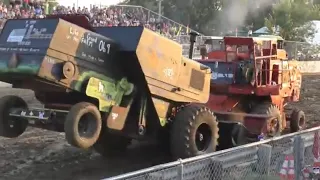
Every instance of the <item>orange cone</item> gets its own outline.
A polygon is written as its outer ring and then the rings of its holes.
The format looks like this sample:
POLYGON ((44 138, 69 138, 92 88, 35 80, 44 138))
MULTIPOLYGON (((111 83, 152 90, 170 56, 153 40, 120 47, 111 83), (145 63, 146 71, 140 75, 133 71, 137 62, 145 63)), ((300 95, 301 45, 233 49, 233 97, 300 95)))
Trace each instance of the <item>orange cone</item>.
POLYGON ((290 156, 286 155, 280 171, 279 174, 281 180, 287 180, 289 165, 289 157, 290 156))
POLYGON ((308 168, 304 168, 302 172, 303 180, 309 180, 310 178, 310 170, 308 168))
POLYGON ((289 164, 288 171, 287 180, 293 180, 295 179, 294 166, 294 159, 293 155, 289 155, 288 160, 289 158, 289 164))

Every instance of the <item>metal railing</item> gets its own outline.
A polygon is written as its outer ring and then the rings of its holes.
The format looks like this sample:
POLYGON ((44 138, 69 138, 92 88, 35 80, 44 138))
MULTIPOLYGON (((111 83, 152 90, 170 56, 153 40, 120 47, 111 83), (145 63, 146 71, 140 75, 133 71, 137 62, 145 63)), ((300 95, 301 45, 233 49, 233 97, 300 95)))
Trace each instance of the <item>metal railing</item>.
POLYGON ((189 33, 187 32, 193 31, 199 33, 200 35, 204 35, 184 25, 157 13, 151 10, 141 6, 127 5, 113 5, 107 7, 111 8, 113 7, 122 9, 122 11, 127 12, 142 12, 140 17, 139 18, 143 17, 144 20, 150 22, 158 23, 159 22, 158 19, 162 20, 160 22, 167 25, 169 29, 167 30, 171 33, 169 33, 166 35, 169 36, 173 39, 176 40, 176 36, 182 35, 186 35, 189 33))
POLYGON ((279 137, 250 144, 229 149, 195 157, 187 159, 179 160, 170 163, 164 164, 109 178, 103 180, 141 180, 189 180, 193 179, 212 180, 229 180, 244 179, 248 180, 253 179, 278 179, 285 176, 295 176, 295 179, 300 179, 304 175, 303 170, 313 164, 314 157, 313 152, 314 137, 316 132, 319 132, 320 127, 316 127, 296 133, 289 134, 279 137), (294 159, 288 160, 291 156, 294 159))
POLYGON ((310 60, 308 61, 320 60, 320 49, 318 45, 314 45, 309 43, 303 42, 289 41, 285 41, 284 48, 287 51, 289 60, 290 59, 294 59, 303 61, 310 60))
MULTIPOLYGON (((312 44, 306 42, 288 41, 284 41, 284 48, 286 51, 288 55, 288 59, 293 59, 301 61, 315 61, 320 60, 320 46, 312 44)), ((176 37, 177 42, 179 42, 183 47, 183 55, 187 57, 188 56, 189 46, 190 48, 189 36, 187 35, 180 35, 176 37)), ((195 45, 193 50, 194 54, 196 57, 200 57, 200 51, 199 46, 204 44, 205 39, 210 38, 210 36, 198 36, 196 40, 196 45, 195 45)))

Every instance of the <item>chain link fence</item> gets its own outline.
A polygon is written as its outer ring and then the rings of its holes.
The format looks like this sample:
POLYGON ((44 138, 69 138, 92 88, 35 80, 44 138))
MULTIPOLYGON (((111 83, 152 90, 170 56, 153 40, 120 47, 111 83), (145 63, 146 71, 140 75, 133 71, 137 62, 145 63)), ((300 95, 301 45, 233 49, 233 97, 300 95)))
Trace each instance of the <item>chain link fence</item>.
POLYGON ((288 54, 288 58, 290 59, 294 59, 302 61, 315 61, 320 60, 320 47, 317 45, 312 44, 304 42, 286 41, 285 40, 284 47, 288 54))
MULTIPOLYGON (((284 43, 284 48, 287 52, 288 56, 288 59, 293 59, 301 61, 316 61, 320 60, 320 46, 312 44, 306 42, 286 41, 284 43)), ((175 40, 181 44, 182 44, 183 50, 183 55, 187 57, 188 55, 190 45, 189 36, 190 35, 180 35, 175 37, 175 40)), ((197 39, 193 52, 195 58, 200 58, 200 51, 199 46, 204 44, 205 40, 209 38, 218 39, 220 38, 218 37, 206 36, 198 36, 197 39)), ((224 37, 220 37, 221 39, 224 37)))
POLYGON ((241 179, 250 180, 263 179, 274 180, 290 178, 297 179, 302 179, 305 167, 312 167, 315 153, 319 154, 319 144, 314 141, 315 133, 319 138, 318 134, 320 127, 317 127, 300 132, 289 134, 279 137, 250 144, 208 154, 191 158, 160 165, 121 175, 105 179, 104 180, 176 180, 195 180, 199 179, 204 180, 236 180, 241 179))
MULTIPOLYGON (((192 32, 196 32, 196 31, 189 28, 189 27, 175 21, 166 17, 161 15, 158 13, 146 8, 141 6, 127 5, 111 5, 113 6, 108 6, 108 8, 114 8, 121 9, 122 12, 125 13, 133 18, 141 20, 145 27, 146 27, 154 31, 158 32, 162 35, 177 41, 176 37, 180 35, 182 35, 187 36, 189 32, 194 31, 192 32)), ((204 35, 202 34, 201 34, 198 32, 200 35, 204 35)))
MULTIPOLYGON (((200 35, 202 36, 197 36, 195 45, 193 51, 193 55, 194 59, 199 59, 201 58, 200 51, 200 46, 203 45, 206 39, 210 39, 214 38, 223 40, 221 39, 224 37, 212 36, 204 36, 200 35)), ((188 57, 189 53, 190 43, 190 36, 188 35, 177 35, 179 36, 175 36, 174 40, 181 44, 183 49, 183 56, 188 57)))

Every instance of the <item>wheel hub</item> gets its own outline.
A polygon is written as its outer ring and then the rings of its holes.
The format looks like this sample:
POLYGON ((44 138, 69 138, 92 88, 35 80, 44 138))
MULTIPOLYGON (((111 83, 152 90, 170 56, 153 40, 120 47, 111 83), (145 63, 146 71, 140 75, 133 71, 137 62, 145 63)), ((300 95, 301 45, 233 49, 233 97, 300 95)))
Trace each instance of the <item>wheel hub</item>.
POLYGON ((78 126, 78 131, 80 136, 85 137, 90 137, 96 132, 93 130, 97 129, 94 127, 98 125, 95 122, 94 118, 92 114, 88 113, 88 114, 83 115, 80 119, 78 126))
POLYGON ((299 128, 300 130, 304 128, 303 127, 305 123, 305 121, 303 117, 302 116, 299 120, 299 128))
POLYGON ((204 138, 202 133, 199 133, 199 140, 202 142, 204 138))
POLYGON ((279 122, 277 117, 276 119, 272 119, 269 123, 268 121, 267 128, 268 135, 269 134, 273 135, 274 134, 278 131, 279 126, 279 122))
POLYGON ((15 121, 10 119, 8 122, 8 124, 10 128, 14 128, 15 126, 15 121))
POLYGON ((199 151, 206 151, 209 146, 212 137, 211 136, 211 132, 210 128, 208 124, 202 123, 197 129, 195 137, 195 143, 199 151))

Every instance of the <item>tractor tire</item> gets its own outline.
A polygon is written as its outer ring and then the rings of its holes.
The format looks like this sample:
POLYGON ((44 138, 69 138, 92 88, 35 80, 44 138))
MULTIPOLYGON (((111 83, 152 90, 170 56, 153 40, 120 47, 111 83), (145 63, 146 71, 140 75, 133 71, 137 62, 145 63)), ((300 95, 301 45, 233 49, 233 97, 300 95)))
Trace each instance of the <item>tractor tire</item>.
POLYGON ((66 117, 64 125, 65 136, 68 143, 73 146, 84 149, 88 148, 95 144, 99 137, 102 127, 101 113, 96 106, 90 103, 84 102, 80 102, 71 107, 69 112, 66 117))
POLYGON ((303 111, 296 109, 294 109, 291 114, 290 125, 290 130, 293 134, 293 132, 297 132, 305 128, 306 121, 305 114, 303 111))
POLYGON ((279 110, 276 106, 271 103, 264 103, 258 105, 253 109, 251 113, 254 114, 260 114, 269 115, 277 117, 275 120, 268 120, 267 122, 267 126, 270 124, 275 123, 275 129, 273 129, 273 131, 266 134, 265 134, 267 138, 280 136, 281 135, 282 127, 282 121, 281 114, 279 110))
POLYGON ((99 154, 103 157, 111 157, 116 155, 120 155, 124 153, 127 149, 127 147, 131 144, 132 140, 133 139, 129 138, 115 134, 110 133, 106 130, 108 129, 103 128, 101 132, 100 136, 96 143, 93 145, 93 149, 99 154))
POLYGON ((216 151, 216 148, 218 144, 218 140, 219 136, 218 131, 219 131, 218 124, 216 117, 208 108, 202 105, 191 104, 181 109, 176 115, 173 121, 170 131, 170 150, 171 154, 175 159, 182 158, 186 158, 208 153, 216 151))
POLYGON ((22 108, 27 110, 28 106, 26 102, 21 98, 17 96, 7 95, 9 96, 5 96, 0 99, 0 136, 2 136, 8 138, 14 138, 19 136, 24 133, 28 125, 28 120, 24 118, 18 117, 13 117, 9 115, 9 112, 11 108, 22 108))

